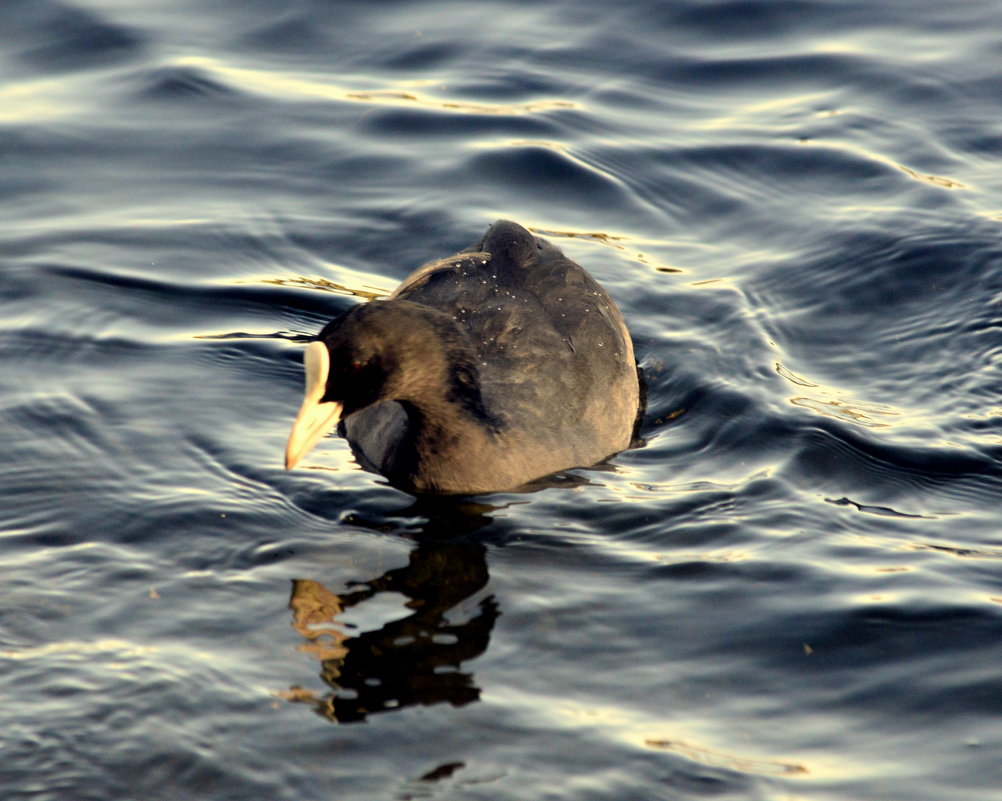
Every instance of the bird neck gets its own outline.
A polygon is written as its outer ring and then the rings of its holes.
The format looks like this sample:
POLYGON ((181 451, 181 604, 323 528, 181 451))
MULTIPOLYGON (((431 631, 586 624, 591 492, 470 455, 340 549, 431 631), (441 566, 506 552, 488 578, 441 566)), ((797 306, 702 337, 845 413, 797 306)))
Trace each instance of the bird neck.
POLYGON ((436 398, 426 395, 419 399, 399 401, 407 416, 407 433, 397 444, 395 451, 384 466, 384 473, 397 483, 403 484, 418 492, 451 492, 469 482, 467 473, 472 463, 492 459, 502 435, 492 423, 487 423, 471 412, 468 405, 443 396, 436 398))
POLYGON ((488 447, 503 427, 502 422, 486 406, 481 390, 480 378, 471 347, 449 347, 442 355, 438 366, 439 380, 424 383, 400 400, 408 415, 411 430, 420 446, 417 452, 429 454, 450 450, 469 453, 470 449, 488 447))
POLYGON ((465 423, 490 429, 498 428, 499 422, 488 409, 482 396, 480 372, 474 348, 467 335, 450 316, 431 308, 404 301, 396 301, 394 305, 406 311, 407 332, 398 338, 395 356, 396 368, 387 388, 386 398, 410 405, 412 420, 418 428, 445 429, 465 423))
POLYGON ((404 301, 387 301, 398 307, 397 328, 392 357, 394 369, 385 389, 384 399, 396 401, 405 411, 407 418, 406 434, 387 455, 382 471, 397 483, 411 484, 418 491, 448 490, 453 486, 460 486, 470 463, 477 455, 495 453, 502 423, 488 408, 482 395, 479 368, 472 342, 451 317, 437 310, 404 301))

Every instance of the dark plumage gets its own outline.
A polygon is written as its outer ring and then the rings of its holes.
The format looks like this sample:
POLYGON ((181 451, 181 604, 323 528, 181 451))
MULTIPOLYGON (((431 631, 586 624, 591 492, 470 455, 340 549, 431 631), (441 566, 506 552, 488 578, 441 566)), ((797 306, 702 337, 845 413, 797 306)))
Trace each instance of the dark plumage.
POLYGON ((499 221, 472 247, 452 257, 423 266, 406 279, 389 298, 355 306, 327 324, 306 351, 307 393, 287 446, 286 465, 290 468, 343 418, 344 433, 360 461, 384 474, 393 485, 413 493, 480 493, 512 489, 553 472, 596 463, 630 446, 640 403, 638 377, 631 338, 613 301, 592 277, 553 245, 512 222, 499 221))

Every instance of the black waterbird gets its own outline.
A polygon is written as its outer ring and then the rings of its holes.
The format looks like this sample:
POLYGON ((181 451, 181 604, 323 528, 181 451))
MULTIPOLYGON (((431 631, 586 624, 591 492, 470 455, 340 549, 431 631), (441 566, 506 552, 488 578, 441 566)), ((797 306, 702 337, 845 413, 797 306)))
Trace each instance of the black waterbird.
POLYGON ((344 434, 360 462, 384 475, 395 486, 412 493, 481 493, 514 489, 534 479, 570 468, 595 464, 631 445, 641 401, 632 341, 614 301, 590 275, 555 246, 513 222, 499 220, 471 248, 417 269, 388 298, 355 306, 328 323, 305 351, 306 392, 286 448, 286 468, 291 468, 341 420, 344 434))

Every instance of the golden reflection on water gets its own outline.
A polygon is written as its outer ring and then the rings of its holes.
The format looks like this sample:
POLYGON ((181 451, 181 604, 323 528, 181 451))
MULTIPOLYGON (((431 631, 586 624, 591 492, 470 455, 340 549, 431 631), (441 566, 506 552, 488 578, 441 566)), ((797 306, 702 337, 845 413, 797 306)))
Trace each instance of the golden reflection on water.
POLYGON ((492 104, 446 101, 426 97, 412 92, 385 90, 374 92, 347 92, 345 98, 370 103, 378 103, 395 105, 404 102, 438 109, 468 113, 507 115, 529 114, 556 109, 571 109, 580 108, 579 104, 559 100, 544 101, 522 104, 492 104))
POLYGON ((263 279, 259 283, 285 287, 303 288, 331 292, 342 295, 358 297, 368 301, 384 297, 390 294, 390 290, 371 286, 351 287, 318 277, 291 276, 263 279))
POLYGON ((334 85, 320 77, 276 73, 272 71, 229 65, 219 59, 201 56, 176 59, 176 66, 197 68, 224 78, 228 82, 247 91, 286 98, 293 96, 360 103, 369 105, 414 106, 458 113, 518 116, 562 109, 580 109, 580 104, 563 100, 541 100, 528 103, 502 104, 444 100, 415 91, 410 87, 434 85, 441 90, 447 89, 441 82, 417 81, 404 81, 391 88, 380 88, 366 91, 334 85))
POLYGON ((968 190, 969 186, 955 179, 923 172, 914 169, 875 152, 856 146, 830 140, 820 141, 805 138, 797 141, 801 146, 817 146, 832 150, 848 152, 864 161, 872 161, 898 170, 906 174, 910 178, 940 188, 950 190, 968 190))
POLYGON ((878 422, 871 417, 881 415, 892 416, 898 414, 876 404, 864 404, 860 402, 850 402, 839 400, 821 400, 816 398, 802 397, 794 397, 789 400, 794 405, 808 409, 824 416, 869 427, 888 427, 890 423, 878 422))
POLYGON ((673 752, 690 760, 715 767, 751 774, 771 776, 803 776, 809 773, 807 767, 801 764, 741 756, 713 750, 678 740, 664 739, 645 739, 645 745, 651 748, 673 752))
POLYGON ((331 592, 318 582, 310 580, 295 580, 289 606, 293 611, 293 629, 308 642, 297 646, 297 650, 306 653, 319 660, 335 659, 342 661, 348 652, 343 643, 347 637, 336 617, 344 610, 340 596, 331 592))
POLYGON ((931 184, 938 187, 949 189, 967 189, 968 187, 960 182, 946 177, 923 173, 908 167, 902 164, 895 164, 896 167, 905 173, 911 178, 931 184))
MULTIPOLYGON (((627 247, 626 243, 632 243, 636 239, 625 235, 617 235, 595 231, 579 231, 530 227, 532 232, 541 236, 551 238, 584 239, 606 246, 625 253, 633 260, 652 267, 659 272, 668 273, 682 273, 682 269, 651 260, 643 251, 631 247, 627 247)), ((643 240, 644 244, 660 246, 666 246, 672 244, 667 241, 643 240)), ((591 165, 585 165, 590 169, 596 169, 591 165)))
POLYGON ((842 394, 839 390, 828 389, 797 375, 777 361, 774 366, 776 373, 796 386, 815 390, 811 396, 805 395, 794 396, 789 398, 790 403, 827 417, 872 428, 891 426, 891 422, 884 422, 874 419, 878 417, 900 417, 901 413, 888 405, 856 401, 847 401, 834 396, 842 394))
MULTIPOLYGON (((749 755, 720 750, 704 745, 697 745, 693 741, 698 724, 693 729, 682 722, 674 724, 687 730, 688 734, 668 736, 652 735, 650 720, 641 720, 625 710, 610 707, 570 705, 559 709, 561 716, 572 718, 575 725, 599 726, 614 738, 628 741, 631 745, 664 752, 701 764, 721 769, 760 776, 805 777, 837 772, 837 766, 812 765, 809 769, 805 763, 787 759, 777 759, 762 755, 749 755)), ((813 652, 810 646, 804 645, 804 654, 809 657, 813 652)), ((538 701, 526 701, 538 710, 538 701)))
MULTIPOLYGON (((291 288, 299 288, 317 290, 345 296, 357 297, 367 301, 389 296, 389 290, 368 285, 354 287, 317 277, 293 276, 236 281, 235 284, 263 284, 291 288)), ((196 334, 192 338, 202 340, 271 339, 279 339, 299 343, 311 342, 315 335, 284 331, 253 332, 229 331, 216 333, 196 334)), ((185 333, 177 336, 179 340, 187 339, 189 334, 185 333)))

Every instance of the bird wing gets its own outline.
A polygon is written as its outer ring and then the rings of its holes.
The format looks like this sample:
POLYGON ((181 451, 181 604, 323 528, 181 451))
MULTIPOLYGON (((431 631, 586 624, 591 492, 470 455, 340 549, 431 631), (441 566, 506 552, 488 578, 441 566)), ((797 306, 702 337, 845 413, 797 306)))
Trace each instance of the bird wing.
POLYGON ((450 286, 462 291, 462 285, 470 278, 471 274, 483 269, 492 256, 485 252, 468 252, 433 261, 421 266, 406 277, 388 298, 409 300, 443 308, 441 304, 436 302, 436 297, 446 294, 450 286))

